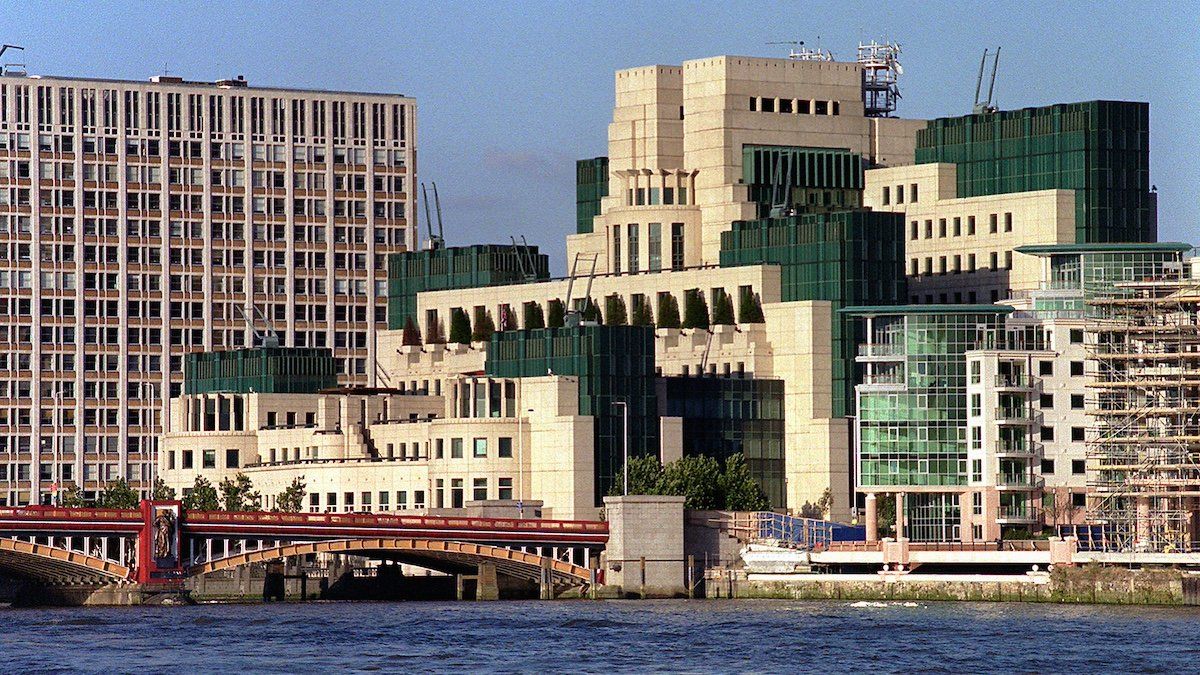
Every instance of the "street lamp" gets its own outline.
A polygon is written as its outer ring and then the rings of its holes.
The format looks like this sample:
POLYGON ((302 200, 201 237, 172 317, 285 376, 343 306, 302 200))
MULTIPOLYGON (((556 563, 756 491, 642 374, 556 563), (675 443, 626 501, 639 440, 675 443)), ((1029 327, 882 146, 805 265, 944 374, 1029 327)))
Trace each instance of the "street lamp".
POLYGON ((628 441, 629 437, 628 428, 628 410, 627 401, 615 401, 611 404, 615 407, 620 406, 622 410, 623 426, 623 495, 629 495, 629 454, 628 441))

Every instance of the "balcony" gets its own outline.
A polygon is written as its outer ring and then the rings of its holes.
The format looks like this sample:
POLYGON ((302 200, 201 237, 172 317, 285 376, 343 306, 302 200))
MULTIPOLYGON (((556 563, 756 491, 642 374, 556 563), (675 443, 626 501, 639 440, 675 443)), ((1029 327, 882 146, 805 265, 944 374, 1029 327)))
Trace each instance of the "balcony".
POLYGON ((903 344, 885 343, 865 343, 858 346, 858 357, 861 359, 884 359, 895 360, 902 359, 905 355, 905 348, 903 344))
POLYGON ((1042 522, 1042 513, 1040 509, 1024 504, 1001 504, 997 513, 997 524, 1030 524, 1042 522))
POLYGON ((1044 478, 1039 475, 1033 475, 1027 472, 1017 473, 1011 473, 1001 472, 996 475, 996 486, 1000 490, 1032 491, 1041 489, 1044 485, 1044 478))
POLYGON ((998 457, 1005 458, 1042 458, 1044 451, 1043 443, 1022 438, 1009 440, 1001 439, 996 446, 993 454, 998 457))
POLYGON ((996 391, 1025 392, 1031 392, 1035 389, 1036 383, 1036 379, 1028 374, 1022 373, 1014 374, 997 374, 992 381, 996 391))
POLYGON ((998 424, 1007 425, 1013 425, 1030 426, 1040 423, 1043 417, 1041 411, 1032 408, 1027 406, 998 406, 995 410, 995 419, 998 424))

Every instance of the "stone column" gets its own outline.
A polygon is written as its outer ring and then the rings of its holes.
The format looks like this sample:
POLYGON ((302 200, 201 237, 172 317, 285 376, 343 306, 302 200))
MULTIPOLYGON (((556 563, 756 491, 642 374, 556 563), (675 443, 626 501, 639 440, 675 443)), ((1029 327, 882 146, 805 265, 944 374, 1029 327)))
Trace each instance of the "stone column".
POLYGON ((897 541, 905 539, 905 529, 906 521, 904 508, 905 502, 905 493, 899 491, 895 496, 896 505, 895 510, 895 536, 897 541))
POLYGON ((499 592, 496 567, 494 563, 480 563, 478 566, 478 572, 476 596, 476 600, 499 600, 499 592))
POLYGON ((630 495, 622 497, 605 497, 604 501, 610 534, 605 553, 605 585, 616 587, 620 594, 641 593, 644 584, 645 594, 650 597, 670 597, 685 596, 684 513, 684 497, 630 495), (644 579, 641 566, 644 559, 644 579))
POLYGON ((879 538, 878 529, 877 496, 873 493, 868 493, 865 498, 865 538, 867 542, 877 542, 879 538))
POLYGON ((974 493, 970 492, 961 492, 958 497, 960 513, 960 541, 968 543, 974 543, 973 522, 973 509, 972 502, 974 493))

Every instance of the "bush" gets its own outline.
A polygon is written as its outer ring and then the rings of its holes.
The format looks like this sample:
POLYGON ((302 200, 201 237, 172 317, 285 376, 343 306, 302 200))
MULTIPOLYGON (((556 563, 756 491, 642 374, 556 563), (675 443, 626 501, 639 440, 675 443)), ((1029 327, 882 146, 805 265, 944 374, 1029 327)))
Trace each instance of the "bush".
POLYGON ((207 479, 201 476, 197 476, 191 491, 184 496, 183 503, 185 510, 216 511, 220 509, 217 491, 207 479))
POLYGON ((544 328, 546 324, 544 314, 541 305, 536 302, 525 303, 524 310, 524 320, 523 324, 526 329, 537 329, 544 328))
POLYGON ((470 342, 472 333, 471 328, 471 323, 465 311, 459 308, 452 308, 451 315, 449 343, 466 344, 470 342))
POLYGON ((547 327, 552 328, 560 328, 564 326, 565 320, 565 308, 563 302, 557 299, 553 299, 549 302, 548 309, 548 314, 546 322, 547 327))
POLYGON ((647 326, 653 324, 653 317, 651 313, 649 305, 644 296, 634 296, 633 308, 630 320, 630 325, 641 326, 647 326))
POLYGON ((418 329, 412 317, 408 316, 405 322, 402 333, 402 345, 407 346, 420 346, 422 342, 420 336, 418 329))
POLYGON ((764 323, 765 320, 758 295, 754 293, 749 289, 745 289, 741 294, 739 302, 739 323, 749 324, 758 323, 764 323))
MULTIPOLYGON (((686 456, 663 467, 654 456, 637 457, 630 460, 630 494, 684 496, 685 508, 706 510, 717 509, 744 511, 766 510, 770 508, 769 498, 751 475, 741 453, 726 458, 723 469, 716 459, 706 456, 686 456)), ((608 496, 623 495, 623 468, 619 467, 608 496)))
POLYGON ((623 299, 620 295, 614 294, 606 297, 605 302, 606 325, 625 325, 627 321, 626 305, 623 299))
POLYGON ((603 318, 598 304, 592 297, 587 297, 581 315, 582 320, 591 322, 602 323, 603 318))
POLYGON ((734 310, 731 299, 727 293, 722 290, 718 292, 715 299, 712 316, 712 323, 715 325, 732 325, 735 323, 734 310))
POLYGON ((221 496, 223 511, 255 511, 261 509, 261 495, 253 489, 251 479, 245 474, 240 472, 232 479, 227 478, 221 481, 219 488, 221 496))
POLYGON ((676 329, 680 328, 681 324, 678 303, 672 294, 664 294, 659 297, 658 302, 658 318, 657 327, 661 328, 676 329))
POLYGON ((699 289, 692 289, 685 292, 685 299, 684 316, 682 326, 684 328, 703 328, 707 329, 709 326, 709 316, 707 304, 702 294, 699 289))
POLYGON ((474 328, 471 334, 471 342, 484 342, 489 340, 495 331, 495 325, 490 313, 486 310, 482 310, 477 313, 475 320, 474 328))

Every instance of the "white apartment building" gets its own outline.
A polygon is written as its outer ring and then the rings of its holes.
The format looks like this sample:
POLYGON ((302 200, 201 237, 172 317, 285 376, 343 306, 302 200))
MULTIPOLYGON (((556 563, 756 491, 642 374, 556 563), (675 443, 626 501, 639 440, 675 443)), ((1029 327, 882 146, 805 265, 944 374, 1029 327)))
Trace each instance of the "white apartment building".
POLYGON ((10 75, 0 78, 0 313, 5 317, 0 326, 0 504, 45 503, 67 484, 79 485, 88 496, 118 477, 145 491, 154 477, 155 436, 171 427, 166 402, 181 393, 183 355, 191 351, 235 348, 252 342, 253 332, 241 315, 261 311, 286 346, 331 347, 343 383, 374 384, 375 329, 386 320, 385 254, 414 248, 415 101, 407 96, 250 87, 243 78, 206 83, 161 76, 146 82, 10 75))

